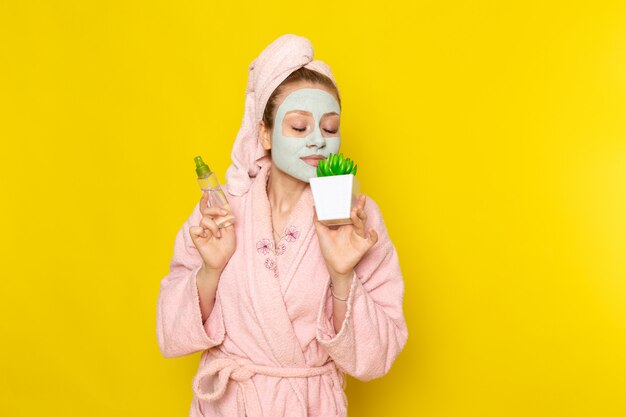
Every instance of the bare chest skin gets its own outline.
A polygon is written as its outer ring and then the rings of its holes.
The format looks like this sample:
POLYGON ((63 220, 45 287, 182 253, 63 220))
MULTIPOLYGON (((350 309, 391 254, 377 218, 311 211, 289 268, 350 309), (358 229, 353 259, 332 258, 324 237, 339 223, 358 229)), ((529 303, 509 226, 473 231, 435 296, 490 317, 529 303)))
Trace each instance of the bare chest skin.
POLYGON ((272 207, 272 216, 273 238, 277 248, 278 244, 282 239, 285 233, 285 229, 287 228, 287 221, 290 213, 286 213, 281 215, 276 211, 272 207))
POLYGON ((287 192, 292 198, 292 206, 287 211, 278 209, 278 205, 273 205, 270 190, 270 186, 271 174, 268 178, 268 182, 266 186, 266 190, 268 197, 271 215, 271 219, 273 240, 275 244, 276 249, 285 235, 285 231, 290 225, 287 223, 290 221, 291 215, 302 196, 300 190, 300 195, 298 199, 292 191, 287 192))

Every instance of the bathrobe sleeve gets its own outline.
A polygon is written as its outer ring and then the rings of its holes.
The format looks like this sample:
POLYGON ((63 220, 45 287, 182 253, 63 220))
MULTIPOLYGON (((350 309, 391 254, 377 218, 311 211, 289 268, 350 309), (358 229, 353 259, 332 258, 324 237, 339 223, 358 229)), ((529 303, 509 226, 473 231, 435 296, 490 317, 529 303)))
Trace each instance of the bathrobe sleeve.
POLYGON ((174 245, 174 253, 170 263, 170 273, 161 280, 157 304, 156 329, 158 345, 163 356, 167 358, 179 357, 205 350, 222 343, 225 333, 219 291, 217 293, 213 309, 206 321, 202 322, 199 294, 196 282, 197 274, 203 263, 202 259, 193 242, 189 233, 189 228, 199 224, 201 216, 198 203, 195 207, 193 213, 178 231, 174 245))
POLYGON ((359 380, 366 381, 383 376, 387 373, 407 341, 408 332, 403 313, 404 284, 396 250, 389 237, 380 212, 375 202, 368 197, 364 208, 368 216, 367 227, 372 227, 378 232, 379 240, 363 257, 356 267, 348 296, 346 314, 339 332, 335 332, 332 320, 333 300, 329 288, 324 292, 318 312, 317 325, 317 340, 325 349, 341 370, 359 380))

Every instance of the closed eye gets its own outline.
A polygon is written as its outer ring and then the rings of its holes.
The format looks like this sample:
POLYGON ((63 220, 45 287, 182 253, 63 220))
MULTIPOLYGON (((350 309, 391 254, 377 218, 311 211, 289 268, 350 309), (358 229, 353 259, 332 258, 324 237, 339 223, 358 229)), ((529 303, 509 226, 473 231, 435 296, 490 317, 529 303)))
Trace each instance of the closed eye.
MULTIPOLYGON (((330 134, 334 134, 337 133, 337 130, 331 131, 326 129, 322 129, 326 132, 330 134)), ((303 132, 307 129, 305 128, 300 129, 293 127, 291 128, 299 132, 303 132)))

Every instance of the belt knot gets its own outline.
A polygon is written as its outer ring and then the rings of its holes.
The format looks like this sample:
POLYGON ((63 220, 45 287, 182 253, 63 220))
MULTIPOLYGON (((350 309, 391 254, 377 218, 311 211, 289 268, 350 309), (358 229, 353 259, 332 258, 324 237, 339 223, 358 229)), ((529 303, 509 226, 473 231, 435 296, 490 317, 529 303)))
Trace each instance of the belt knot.
POLYGON ((217 401, 224 395, 229 379, 233 380, 238 383, 239 388, 237 392, 238 410, 239 417, 261 417, 262 413, 257 391, 251 379, 256 374, 279 377, 307 377, 320 375, 337 371, 333 361, 318 367, 290 368, 261 366, 251 363, 241 363, 229 357, 220 357, 214 356, 198 370, 193 380, 193 390, 199 399, 209 401, 217 401), (218 378, 213 384, 213 391, 204 392, 201 386, 204 378, 218 378))

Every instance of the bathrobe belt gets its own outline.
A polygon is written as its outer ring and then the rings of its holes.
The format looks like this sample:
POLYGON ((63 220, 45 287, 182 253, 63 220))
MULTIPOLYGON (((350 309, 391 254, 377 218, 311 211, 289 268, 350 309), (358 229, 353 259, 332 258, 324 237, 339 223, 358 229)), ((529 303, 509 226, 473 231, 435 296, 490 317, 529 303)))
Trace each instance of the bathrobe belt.
POLYGON ((261 407, 256 389, 251 379, 253 375, 260 374, 268 376, 289 378, 318 376, 327 373, 334 374, 337 370, 335 363, 330 361, 320 367, 277 367, 265 366, 234 359, 230 357, 218 357, 210 349, 209 354, 214 357, 207 361, 198 371, 193 380, 193 390, 199 399, 209 401, 215 401, 221 398, 225 392, 229 379, 233 379, 240 386, 237 392, 238 412, 239 417, 262 417, 261 407), (201 381, 206 377, 215 377, 217 374, 217 380, 213 383, 213 392, 203 392, 200 387, 201 381))

